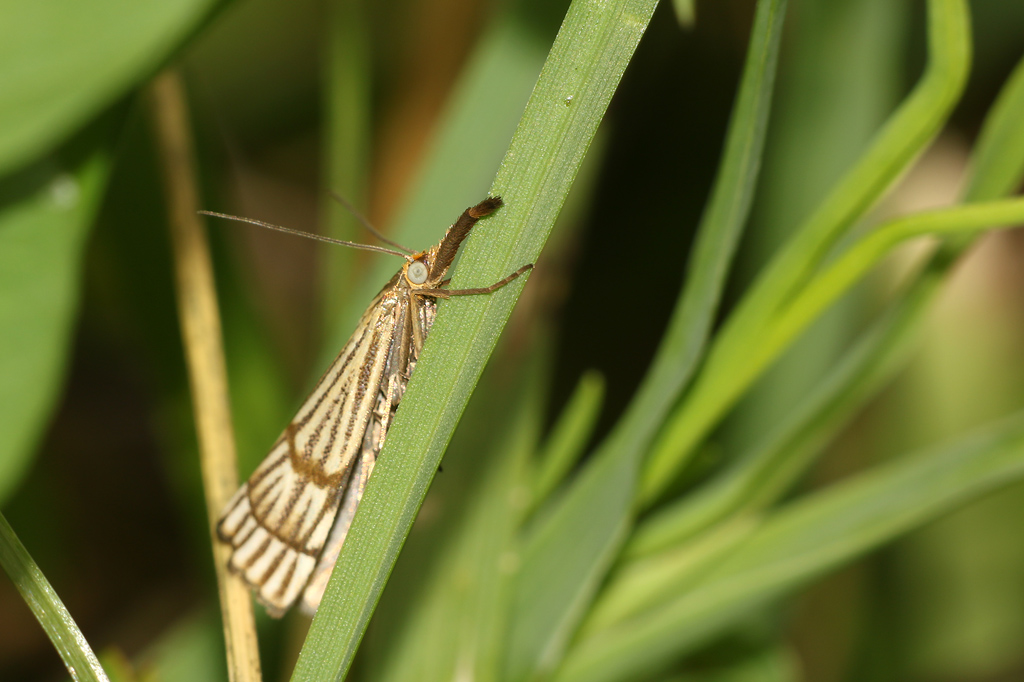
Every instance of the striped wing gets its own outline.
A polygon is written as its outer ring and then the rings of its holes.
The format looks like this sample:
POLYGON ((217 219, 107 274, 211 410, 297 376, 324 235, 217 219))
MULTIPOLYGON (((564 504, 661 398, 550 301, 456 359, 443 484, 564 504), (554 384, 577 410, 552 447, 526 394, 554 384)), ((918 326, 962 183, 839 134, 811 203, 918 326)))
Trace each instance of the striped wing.
POLYGON ((353 476, 369 477, 369 469, 359 463, 368 426, 374 425, 382 383, 388 384, 386 376, 397 325, 403 333, 406 311, 395 294, 385 291, 370 305, 349 342, 323 377, 263 462, 229 502, 217 526, 219 538, 234 548, 229 566, 252 587, 271 615, 281 616, 302 591, 313 572, 353 476))
MULTIPOLYGON (((385 380, 381 382, 377 405, 373 412, 370 425, 365 432, 363 447, 326 545, 303 593, 302 607, 311 616, 318 608, 348 532, 377 457, 383 446, 387 432, 416 364, 422 346, 415 342, 410 319, 409 324, 398 324, 388 360, 385 380)), ((416 296, 409 304, 419 317, 420 341, 426 338, 436 315, 436 301, 416 296)))

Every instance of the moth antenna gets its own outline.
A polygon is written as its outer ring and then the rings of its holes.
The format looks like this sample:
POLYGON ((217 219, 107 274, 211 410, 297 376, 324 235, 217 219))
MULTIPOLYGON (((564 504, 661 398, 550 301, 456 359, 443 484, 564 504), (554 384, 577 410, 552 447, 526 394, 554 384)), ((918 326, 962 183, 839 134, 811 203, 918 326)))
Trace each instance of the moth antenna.
POLYGON ((360 249, 380 252, 398 256, 407 260, 411 260, 409 256, 401 252, 379 246, 363 244, 332 238, 278 225, 255 219, 203 210, 197 212, 205 215, 254 225, 323 242, 360 249))
POLYGON ((345 208, 372 234, 379 240, 391 245, 404 252, 411 255, 416 252, 390 239, 377 230, 359 211, 342 196, 338 192, 331 191, 331 196, 345 208))

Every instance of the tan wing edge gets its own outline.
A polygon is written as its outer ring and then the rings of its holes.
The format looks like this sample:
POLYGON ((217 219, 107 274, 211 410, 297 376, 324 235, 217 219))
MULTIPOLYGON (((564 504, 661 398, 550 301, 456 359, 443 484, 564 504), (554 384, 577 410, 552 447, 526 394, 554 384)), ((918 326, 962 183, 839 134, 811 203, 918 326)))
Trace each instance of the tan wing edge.
POLYGON ((235 494, 223 512, 217 528, 219 538, 234 548, 228 567, 246 581, 272 616, 280 617, 299 597, 317 565, 317 560, 334 525, 343 493, 347 489, 367 424, 373 422, 372 413, 387 354, 375 351, 381 346, 389 348, 394 327, 395 306, 384 305, 387 297, 380 297, 364 316, 352 338, 299 410, 299 414, 252 476, 235 494), (340 436, 345 434, 359 434, 357 444, 340 436))
POLYGON ((219 538, 234 548, 228 567, 246 581, 272 616, 279 617, 292 605, 301 593, 316 565, 316 561, 337 515, 340 491, 319 488, 295 473, 287 457, 275 461, 273 454, 235 494, 226 508, 217 528, 219 538))

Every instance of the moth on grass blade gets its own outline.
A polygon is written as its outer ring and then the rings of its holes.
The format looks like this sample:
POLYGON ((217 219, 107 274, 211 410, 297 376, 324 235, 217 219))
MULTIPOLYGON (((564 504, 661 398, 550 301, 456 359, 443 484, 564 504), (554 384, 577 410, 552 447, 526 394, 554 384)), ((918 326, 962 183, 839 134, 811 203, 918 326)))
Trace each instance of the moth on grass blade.
MULTIPOLYGON (((461 244, 477 221, 501 207, 501 197, 491 197, 464 211, 435 247, 415 253, 381 236, 363 221, 377 237, 405 252, 308 235, 320 240, 390 253, 405 258, 406 262, 370 303, 351 337, 262 462, 230 500, 217 524, 218 539, 234 547, 229 564, 253 589, 272 616, 279 617, 301 596, 303 608, 312 614, 317 608, 384 440, 435 317, 437 298, 491 293, 533 268, 530 263, 488 287, 457 290, 446 289, 446 274, 461 244)), ((208 215, 235 219, 292 233, 297 231, 258 221, 204 211, 208 215)))

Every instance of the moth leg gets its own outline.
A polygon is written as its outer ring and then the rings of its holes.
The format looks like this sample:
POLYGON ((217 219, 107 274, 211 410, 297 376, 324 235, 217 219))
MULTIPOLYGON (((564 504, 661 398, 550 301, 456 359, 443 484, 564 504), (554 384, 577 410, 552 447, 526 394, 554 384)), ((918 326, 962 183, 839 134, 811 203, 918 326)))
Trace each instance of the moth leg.
POLYGON ((377 448, 377 453, 382 448, 390 423, 393 412, 394 401, 398 380, 397 375, 393 375, 387 378, 387 386, 381 397, 383 404, 378 403, 380 408, 377 412, 377 416, 380 424, 380 431, 379 444, 377 448))
MULTIPOLYGON (((411 305, 408 307, 412 332, 413 349, 412 356, 414 360, 418 358, 423 346, 424 340, 424 335, 419 314, 416 305, 411 305)), ((421 295, 421 291, 414 291, 413 295, 421 295)))
POLYGON ((528 264, 523 266, 516 271, 499 281, 487 287, 455 290, 439 289, 431 289, 417 290, 417 294, 447 299, 453 296, 486 294, 491 293, 508 284, 521 275, 533 268, 533 264, 528 264))

